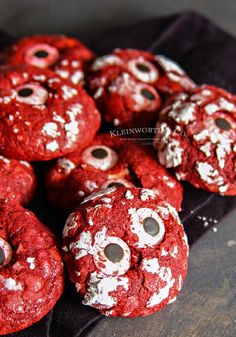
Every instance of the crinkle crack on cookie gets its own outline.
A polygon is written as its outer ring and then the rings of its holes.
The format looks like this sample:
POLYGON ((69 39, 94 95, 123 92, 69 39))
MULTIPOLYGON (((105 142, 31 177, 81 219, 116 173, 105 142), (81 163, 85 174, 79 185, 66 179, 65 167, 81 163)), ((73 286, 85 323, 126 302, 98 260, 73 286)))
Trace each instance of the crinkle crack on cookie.
MULTIPOLYGON (((73 209, 88 195, 96 191, 114 186, 119 187, 131 187, 135 186, 149 188, 155 194, 172 205, 179 211, 181 207, 183 193, 181 184, 178 181, 171 173, 158 163, 153 150, 151 146, 144 146, 136 144, 131 141, 124 141, 118 137, 111 137, 107 134, 101 134, 96 136, 91 144, 83 150, 77 151, 66 157, 58 159, 54 166, 48 172, 46 181, 48 196, 51 202, 61 208, 68 209, 73 209)), ((132 198, 131 196, 126 196, 132 198)))

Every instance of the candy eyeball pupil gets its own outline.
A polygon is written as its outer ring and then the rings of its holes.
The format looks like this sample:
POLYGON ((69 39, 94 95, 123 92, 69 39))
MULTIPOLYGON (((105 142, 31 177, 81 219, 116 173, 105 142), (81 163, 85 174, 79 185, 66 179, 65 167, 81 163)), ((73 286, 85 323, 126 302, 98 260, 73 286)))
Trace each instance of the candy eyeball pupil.
POLYGON ((0 249, 0 264, 1 266, 4 262, 5 258, 5 254, 3 249, 1 247, 0 249))
POLYGON ((123 184, 119 182, 111 182, 108 186, 109 188, 114 187, 124 187, 124 184, 123 184))
POLYGON ((39 50, 35 52, 34 55, 35 56, 39 58, 46 58, 48 56, 48 52, 44 50, 39 50))
POLYGON ((141 92, 142 96, 148 99, 149 100, 154 100, 155 98, 154 94, 150 91, 147 89, 142 89, 141 92))
POLYGON ((226 119, 222 118, 216 118, 215 121, 216 126, 221 129, 227 131, 231 128, 230 124, 226 119))
POLYGON ((160 231, 160 227, 158 223, 155 219, 151 217, 148 217, 143 220, 143 226, 146 233, 152 236, 156 236, 159 232, 160 231))
POLYGON ((121 261, 124 255, 124 252, 122 248, 117 244, 109 244, 105 247, 104 252, 105 255, 111 262, 116 263, 121 261))
POLYGON ((137 62, 136 67, 139 71, 147 73, 148 72, 150 72, 150 68, 144 64, 140 63, 138 63, 137 62))
POLYGON ((92 156, 99 159, 103 159, 107 157, 108 156, 108 152, 105 149, 101 148, 96 148, 98 149, 94 149, 92 152, 92 156))
POLYGON ((24 89, 20 89, 18 92, 18 95, 22 97, 28 97, 32 95, 33 94, 33 90, 30 88, 22 88, 24 89))

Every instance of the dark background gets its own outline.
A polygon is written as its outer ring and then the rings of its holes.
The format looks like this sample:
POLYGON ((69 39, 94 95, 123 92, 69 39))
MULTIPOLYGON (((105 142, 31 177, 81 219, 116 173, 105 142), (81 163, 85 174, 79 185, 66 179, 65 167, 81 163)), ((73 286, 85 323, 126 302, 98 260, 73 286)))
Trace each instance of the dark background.
MULTIPOLYGON (((92 330, 87 333, 85 337, 216 337, 236 337, 236 309, 235 305, 236 291, 236 270, 235 266, 236 242, 236 209, 213 228, 192 246, 189 262, 189 272, 183 289, 176 302, 154 315, 134 319, 110 318, 103 319, 92 330)), ((195 10, 209 18, 219 26, 225 30, 236 36, 236 0, 120 0, 0 0, 0 27, 13 36, 28 35, 42 33, 62 33, 75 35, 85 41, 97 41, 98 46, 100 42, 98 37, 104 32, 114 27, 118 27, 138 22, 142 20, 189 10, 195 10)), ((231 67, 228 63, 224 67, 231 67)), ((190 33, 192 27, 189 25, 190 33)), ((33 333, 32 337, 36 337, 33 333)))
POLYGON ((137 22, 143 19, 176 13, 185 10, 196 10, 211 19, 221 27, 230 32, 236 35, 236 0, 131 0, 0 0, 0 27, 15 36, 23 34, 46 33, 66 33, 75 34, 86 40, 88 35, 95 38, 102 32, 113 27, 124 25, 137 22))

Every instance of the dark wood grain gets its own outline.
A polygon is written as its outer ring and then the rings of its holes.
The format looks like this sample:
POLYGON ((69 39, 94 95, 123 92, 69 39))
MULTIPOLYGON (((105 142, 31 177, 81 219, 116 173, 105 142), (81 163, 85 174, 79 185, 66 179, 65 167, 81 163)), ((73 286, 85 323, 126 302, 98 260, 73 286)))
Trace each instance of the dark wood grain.
POLYGON ((170 337, 236 337, 236 224, 236 211, 234 211, 221 223, 207 233, 202 239, 197 241, 191 249, 189 261, 189 270, 188 275, 181 293, 175 303, 171 304, 160 312, 150 316, 132 319, 112 318, 105 318, 86 336, 89 337, 170 337))

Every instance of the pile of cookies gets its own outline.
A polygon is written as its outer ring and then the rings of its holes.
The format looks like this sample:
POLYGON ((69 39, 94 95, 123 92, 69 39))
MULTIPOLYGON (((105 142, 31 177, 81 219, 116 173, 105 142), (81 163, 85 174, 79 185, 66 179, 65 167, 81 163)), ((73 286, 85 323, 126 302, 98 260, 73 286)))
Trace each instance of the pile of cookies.
POLYGON ((177 64, 166 57, 132 49, 116 49, 108 55, 98 57, 78 40, 62 36, 35 36, 21 39, 6 47, 0 54, 0 277, 0 335, 18 331, 27 327, 39 320, 49 312, 63 292, 64 282, 64 262, 70 279, 85 304, 98 309, 102 314, 114 316, 133 317, 151 314, 174 301, 182 286, 187 271, 188 249, 187 239, 178 215, 183 197, 182 179, 197 187, 223 195, 236 195, 236 97, 222 89, 207 85, 197 86, 177 64), (69 215, 63 231, 63 244, 60 248, 55 237, 27 208, 35 194, 37 183, 35 168, 39 162, 46 162, 45 186, 50 207, 57 208, 69 215), (145 146, 135 136, 135 128, 156 129, 154 143, 145 146), (123 130, 129 128, 134 134, 129 139, 115 135, 108 130, 123 130))

